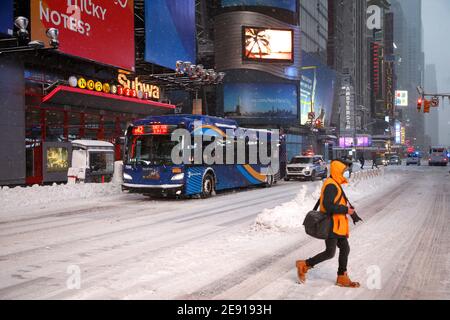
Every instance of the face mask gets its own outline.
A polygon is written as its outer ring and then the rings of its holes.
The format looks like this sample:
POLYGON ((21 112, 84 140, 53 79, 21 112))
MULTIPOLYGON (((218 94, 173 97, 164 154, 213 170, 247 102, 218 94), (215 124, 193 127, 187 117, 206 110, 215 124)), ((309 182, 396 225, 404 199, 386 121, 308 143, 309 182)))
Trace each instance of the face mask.
POLYGON ((351 175, 349 171, 348 170, 344 172, 343 177, 348 180, 349 178, 350 180, 351 175))

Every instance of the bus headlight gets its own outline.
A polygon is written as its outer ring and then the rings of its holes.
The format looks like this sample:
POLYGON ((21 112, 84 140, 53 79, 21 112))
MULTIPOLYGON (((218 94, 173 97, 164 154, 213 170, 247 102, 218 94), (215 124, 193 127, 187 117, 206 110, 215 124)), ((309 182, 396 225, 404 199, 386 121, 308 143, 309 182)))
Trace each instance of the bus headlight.
POLYGON ((132 180, 133 179, 132 176, 126 173, 123 174, 123 179, 126 180, 132 180))
POLYGON ((172 181, 176 181, 183 180, 184 178, 184 173, 180 173, 175 175, 171 178, 172 181))

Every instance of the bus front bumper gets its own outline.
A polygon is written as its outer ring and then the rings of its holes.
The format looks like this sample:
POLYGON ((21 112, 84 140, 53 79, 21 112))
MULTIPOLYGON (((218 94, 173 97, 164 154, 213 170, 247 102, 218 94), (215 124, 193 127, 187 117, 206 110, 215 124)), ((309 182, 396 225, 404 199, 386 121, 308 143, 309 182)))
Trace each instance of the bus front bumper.
POLYGON ((140 184, 122 183, 122 190, 130 191, 130 192, 134 193, 147 194, 180 195, 182 194, 184 185, 182 184, 177 184, 155 185, 144 185, 140 184))

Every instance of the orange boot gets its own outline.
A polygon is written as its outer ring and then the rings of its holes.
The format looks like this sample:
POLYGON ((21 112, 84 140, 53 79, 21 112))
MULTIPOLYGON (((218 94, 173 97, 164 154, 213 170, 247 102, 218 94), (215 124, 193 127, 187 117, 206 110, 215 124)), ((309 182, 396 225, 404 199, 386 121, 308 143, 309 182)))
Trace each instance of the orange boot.
POLYGON ((346 271, 344 274, 345 275, 338 275, 336 285, 340 287, 353 288, 358 288, 360 287, 360 283, 356 282, 352 282, 348 276, 346 271))
POLYGON ((311 267, 307 266, 306 261, 301 260, 296 262, 297 272, 298 278, 300 283, 302 283, 302 284, 306 282, 306 275, 309 269, 311 269, 311 267))

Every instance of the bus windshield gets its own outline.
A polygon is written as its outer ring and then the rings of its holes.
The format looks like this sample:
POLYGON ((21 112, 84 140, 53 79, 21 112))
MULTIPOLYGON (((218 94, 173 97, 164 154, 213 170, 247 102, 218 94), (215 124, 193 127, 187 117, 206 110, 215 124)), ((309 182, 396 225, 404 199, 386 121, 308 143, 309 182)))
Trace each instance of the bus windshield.
POLYGON ((127 161, 129 164, 150 165, 172 165, 172 160, 171 156, 173 148, 179 143, 175 141, 171 141, 171 135, 143 135, 141 136, 132 136, 128 144, 128 150, 130 150, 127 161))

